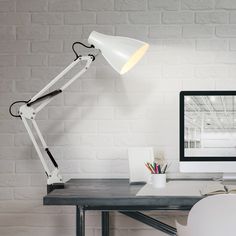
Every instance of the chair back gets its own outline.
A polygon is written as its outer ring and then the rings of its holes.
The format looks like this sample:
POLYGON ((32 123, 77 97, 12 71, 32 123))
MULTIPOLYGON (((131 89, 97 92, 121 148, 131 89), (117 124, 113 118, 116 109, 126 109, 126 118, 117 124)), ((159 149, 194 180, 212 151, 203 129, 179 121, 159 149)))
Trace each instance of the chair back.
POLYGON ((230 236, 236 235, 236 194, 220 194, 218 195, 210 196, 203 199, 196 203, 190 211, 188 217, 187 226, 183 226, 177 223, 177 228, 178 236, 230 236))

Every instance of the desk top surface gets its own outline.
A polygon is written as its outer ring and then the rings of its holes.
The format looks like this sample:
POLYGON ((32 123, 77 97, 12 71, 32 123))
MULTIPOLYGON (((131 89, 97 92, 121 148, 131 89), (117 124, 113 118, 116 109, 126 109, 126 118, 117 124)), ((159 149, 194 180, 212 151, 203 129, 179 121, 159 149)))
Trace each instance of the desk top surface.
POLYGON ((187 210, 192 208, 191 207, 203 197, 197 196, 153 196, 136 196, 137 192, 144 186, 142 185, 130 185, 128 179, 72 179, 65 183, 65 189, 58 189, 53 191, 44 197, 44 205, 76 205, 83 206, 89 210, 101 209, 120 210, 124 209, 129 210, 136 209, 140 210, 159 209, 168 209, 172 210, 179 209, 187 210))

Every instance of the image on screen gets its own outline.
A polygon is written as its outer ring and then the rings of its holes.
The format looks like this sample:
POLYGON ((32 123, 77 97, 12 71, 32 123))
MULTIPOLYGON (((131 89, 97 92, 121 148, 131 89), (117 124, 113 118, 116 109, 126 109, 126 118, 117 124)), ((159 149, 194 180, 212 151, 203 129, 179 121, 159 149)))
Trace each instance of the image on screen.
POLYGON ((215 157, 219 156, 224 157, 224 156, 231 157, 236 156, 236 96, 221 96, 215 95, 213 96, 185 96, 184 99, 184 153, 186 157, 215 157))

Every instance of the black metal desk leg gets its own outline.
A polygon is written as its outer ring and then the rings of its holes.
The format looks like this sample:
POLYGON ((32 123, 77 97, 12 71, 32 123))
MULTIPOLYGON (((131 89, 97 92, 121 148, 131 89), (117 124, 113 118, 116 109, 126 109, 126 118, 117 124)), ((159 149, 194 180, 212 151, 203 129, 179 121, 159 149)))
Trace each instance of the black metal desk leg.
POLYGON ((85 212, 83 208, 84 207, 76 206, 76 236, 85 236, 85 212))
POLYGON ((167 234, 168 235, 176 236, 177 235, 177 231, 176 228, 173 227, 157 220, 151 217, 139 212, 138 212, 121 211, 119 212, 127 216, 139 221, 152 227, 167 234))
POLYGON ((109 212, 107 211, 102 211, 102 236, 109 236, 109 212))

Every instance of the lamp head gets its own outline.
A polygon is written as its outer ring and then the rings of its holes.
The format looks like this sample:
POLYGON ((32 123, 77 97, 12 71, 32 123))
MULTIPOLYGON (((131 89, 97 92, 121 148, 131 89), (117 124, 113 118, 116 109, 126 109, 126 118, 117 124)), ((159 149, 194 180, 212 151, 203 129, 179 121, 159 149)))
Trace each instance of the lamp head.
POLYGON ((141 41, 130 38, 124 37, 114 36, 102 34, 95 31, 92 31, 88 39, 88 43, 94 45, 95 48, 100 50, 102 54, 108 62, 118 73, 123 74, 129 71, 143 56, 149 48, 149 44, 141 41))

